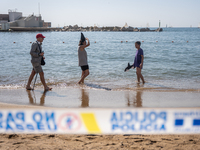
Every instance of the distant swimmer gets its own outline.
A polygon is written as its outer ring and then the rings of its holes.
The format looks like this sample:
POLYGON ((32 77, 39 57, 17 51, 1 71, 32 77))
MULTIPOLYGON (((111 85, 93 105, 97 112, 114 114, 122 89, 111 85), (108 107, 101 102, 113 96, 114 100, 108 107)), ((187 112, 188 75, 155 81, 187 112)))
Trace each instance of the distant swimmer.
POLYGON ((42 52, 42 48, 41 46, 43 41, 45 37, 45 36, 41 35, 43 34, 40 34, 40 33, 36 35, 36 39, 37 39, 35 43, 34 41, 31 47, 30 54, 32 59, 31 60, 31 61, 33 68, 27 84, 26 89, 29 90, 33 90, 30 86, 31 83, 36 73, 39 73, 40 77, 40 79, 44 87, 44 90, 47 91, 53 89, 49 87, 48 87, 45 81, 44 75, 41 65, 45 65, 40 63, 43 61, 41 60, 45 59, 44 54, 43 50, 42 52))
POLYGON ((89 69, 87 57, 87 53, 85 49, 86 47, 90 46, 90 44, 89 39, 84 37, 83 33, 81 33, 81 38, 79 42, 78 51, 79 66, 81 67, 82 73, 81 78, 78 83, 79 84, 84 83, 84 79, 89 75, 89 69), (87 39, 87 44, 86 42, 87 39))
POLYGON ((144 57, 143 50, 139 47, 141 46, 141 42, 140 41, 136 41, 138 42, 135 42, 135 46, 137 49, 133 65, 134 68, 136 68, 136 72, 138 81, 139 84, 140 82, 140 77, 144 85, 145 81, 141 73, 142 67, 143 69, 143 63, 144 57))

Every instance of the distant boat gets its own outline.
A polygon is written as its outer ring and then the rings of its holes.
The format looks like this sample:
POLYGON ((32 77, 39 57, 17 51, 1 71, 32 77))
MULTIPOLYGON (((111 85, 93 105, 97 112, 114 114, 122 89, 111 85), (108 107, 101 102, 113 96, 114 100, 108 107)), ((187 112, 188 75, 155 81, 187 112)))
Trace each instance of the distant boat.
POLYGON ((200 28, 200 24, 199 22, 198 28, 200 28))

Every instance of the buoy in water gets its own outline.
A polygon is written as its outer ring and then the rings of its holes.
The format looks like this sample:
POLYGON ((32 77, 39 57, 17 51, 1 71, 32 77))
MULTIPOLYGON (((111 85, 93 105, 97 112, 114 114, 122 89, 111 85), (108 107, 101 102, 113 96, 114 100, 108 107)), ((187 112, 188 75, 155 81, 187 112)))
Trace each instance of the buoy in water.
POLYGON ((123 41, 120 42, 123 43, 123 41))
POLYGON ((157 40, 156 42, 158 42, 157 40))
POLYGON ((187 43, 189 42, 188 40, 187 43))
POLYGON ((142 42, 144 42, 143 40, 142 42))
POLYGON ((97 41, 93 42, 96 43, 96 42, 97 41))
POLYGON ((12 42, 15 43, 17 42, 12 42))
POLYGON ((174 41, 171 42, 174 43, 174 41))
POLYGON ((31 41, 30 43, 32 43, 31 41))
POLYGON ((127 40, 126 42, 128 42, 127 40))
POLYGON ((65 43, 64 41, 63 43, 65 43))

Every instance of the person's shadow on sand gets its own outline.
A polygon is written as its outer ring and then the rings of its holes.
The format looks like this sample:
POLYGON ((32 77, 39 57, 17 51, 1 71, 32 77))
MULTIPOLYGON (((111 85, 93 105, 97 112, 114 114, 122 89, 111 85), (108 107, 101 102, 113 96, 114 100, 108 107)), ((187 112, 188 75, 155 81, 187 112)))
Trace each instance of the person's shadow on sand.
POLYGON ((82 101, 81 106, 82 107, 89 107, 89 97, 88 92, 85 91, 85 89, 81 89, 81 95, 80 100, 82 101))
MULTIPOLYGON (((31 90, 27 90, 28 97, 29 99, 29 103, 34 104, 32 105, 37 105, 36 100, 36 99, 35 95, 33 91, 31 93, 31 90), (32 93, 34 95, 34 99, 32 95, 32 93)), ((43 106, 45 102, 46 93, 49 91, 44 91, 41 96, 40 99, 40 105, 43 106)))
POLYGON ((136 95, 133 95, 132 99, 132 103, 131 100, 130 92, 129 91, 126 95, 127 102, 127 106, 130 107, 131 105, 135 107, 142 107, 142 93, 144 92, 140 91, 136 91, 136 95))

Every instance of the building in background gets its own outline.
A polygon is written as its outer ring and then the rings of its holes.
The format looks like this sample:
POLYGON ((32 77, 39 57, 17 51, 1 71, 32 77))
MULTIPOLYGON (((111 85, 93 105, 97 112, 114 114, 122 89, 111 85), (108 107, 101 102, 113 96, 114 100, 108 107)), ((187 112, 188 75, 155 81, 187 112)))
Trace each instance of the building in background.
POLYGON ((13 11, 11 10, 8 11, 9 15, 9 22, 13 22, 21 18, 22 16, 22 12, 16 12, 16 10, 13 11))
POLYGON ((0 29, 3 30, 8 30, 9 28, 9 22, 8 24, 9 20, 9 15, 7 14, 0 14, 0 29))
POLYGON ((11 27, 51 27, 51 22, 44 22, 44 20, 42 20, 42 16, 41 15, 37 15, 37 16, 33 14, 28 16, 29 17, 24 17, 22 14, 22 12, 16 12, 16 10, 12 11, 14 10, 9 10, 8 14, 0 14, 0 20, 1 28, 2 30, 6 30, 10 28, 11 27), (2 28, 5 27, 7 28, 2 28))
POLYGON ((51 27, 51 22, 43 22, 43 27, 51 27))
POLYGON ((7 23, 9 20, 9 15, 7 14, 0 14, 0 24, 3 23, 7 23))
POLYGON ((43 24, 44 20, 42 20, 42 16, 40 15, 37 16, 33 14, 28 16, 29 17, 24 17, 23 18, 22 13, 18 12, 9 12, 9 16, 10 22, 9 21, 10 27, 43 27, 43 24))

